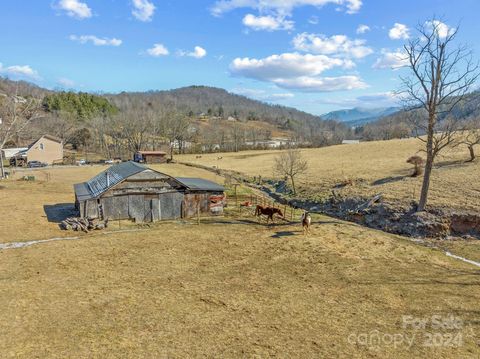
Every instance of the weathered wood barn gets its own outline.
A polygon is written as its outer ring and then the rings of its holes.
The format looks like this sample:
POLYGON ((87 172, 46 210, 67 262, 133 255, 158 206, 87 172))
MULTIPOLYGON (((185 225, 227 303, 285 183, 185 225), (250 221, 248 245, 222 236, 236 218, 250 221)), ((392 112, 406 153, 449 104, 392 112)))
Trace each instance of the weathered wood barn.
POLYGON ((87 182, 75 184, 75 203, 81 217, 97 218, 114 220, 131 219, 137 222, 153 222, 164 220, 193 217, 199 214, 217 215, 223 213, 225 200, 224 187, 213 182, 198 178, 175 178, 159 172, 134 162, 124 162, 110 167, 87 182))

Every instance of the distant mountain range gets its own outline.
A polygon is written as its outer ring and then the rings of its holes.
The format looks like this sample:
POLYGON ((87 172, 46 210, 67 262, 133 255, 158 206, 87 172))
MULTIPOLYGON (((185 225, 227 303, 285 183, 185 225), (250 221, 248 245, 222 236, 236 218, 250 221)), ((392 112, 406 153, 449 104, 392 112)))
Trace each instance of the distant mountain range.
POLYGON ((335 111, 322 115, 322 119, 327 120, 332 120, 336 121, 341 122, 351 127, 355 127, 363 125, 367 123, 373 122, 383 117, 388 116, 400 111, 400 108, 396 107, 390 107, 386 108, 359 108, 347 109, 335 111))

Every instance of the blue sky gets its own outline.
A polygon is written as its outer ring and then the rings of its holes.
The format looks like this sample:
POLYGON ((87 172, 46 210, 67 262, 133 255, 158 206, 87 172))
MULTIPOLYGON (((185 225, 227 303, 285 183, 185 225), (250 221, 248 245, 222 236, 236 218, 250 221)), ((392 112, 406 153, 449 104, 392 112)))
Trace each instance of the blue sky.
POLYGON ((404 43, 415 34, 414 27, 435 15, 443 19, 445 26, 461 26, 459 40, 472 46, 479 59, 480 45, 478 38, 480 1, 474 0, 176 0, 1 0, 0 5, 0 75, 15 79, 25 79, 46 87, 101 92, 160 90, 192 85, 216 86, 257 99, 294 107, 316 114, 342 108, 387 106, 395 103, 391 93, 399 87, 398 75, 404 70, 394 68, 399 65, 398 52, 404 43))

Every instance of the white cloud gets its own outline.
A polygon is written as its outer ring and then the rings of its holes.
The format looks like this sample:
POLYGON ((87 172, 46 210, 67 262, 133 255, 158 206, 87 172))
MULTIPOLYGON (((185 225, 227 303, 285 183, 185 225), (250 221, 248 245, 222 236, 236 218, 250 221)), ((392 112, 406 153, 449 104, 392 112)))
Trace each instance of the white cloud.
POLYGON ((92 11, 86 3, 78 0, 61 0, 56 4, 58 9, 66 11, 67 15, 71 17, 74 17, 79 19, 83 19, 92 17, 92 11))
POLYGON ((408 65, 408 57, 404 51, 400 50, 393 51, 389 51, 383 48, 381 52, 382 53, 381 57, 377 59, 372 68, 379 69, 391 69, 396 70, 400 68, 408 65))
POLYGON ((154 44, 153 47, 147 50, 147 54, 154 57, 166 56, 169 55, 169 50, 162 44, 156 43, 158 44, 154 44))
POLYGON ((369 87, 357 76, 352 76, 326 77, 310 77, 304 76, 291 79, 280 79, 276 82, 277 86, 289 89, 294 89, 306 92, 327 92, 348 90, 363 89, 369 87))
POLYGON ((294 21, 286 20, 285 17, 274 17, 269 15, 267 16, 256 16, 251 14, 247 14, 243 19, 243 24, 248 27, 256 31, 263 30, 269 31, 284 30, 291 30, 294 26, 294 21))
POLYGON ((207 55, 207 51, 203 48, 199 46, 195 46, 194 51, 190 52, 188 52, 181 50, 176 53, 180 56, 186 56, 193 57, 199 59, 204 57, 207 55))
POLYGON ((360 25, 359 25, 356 31, 357 34, 363 34, 371 30, 369 26, 367 25, 362 24, 360 25))
POLYGON ((262 101, 273 102, 277 102, 295 97, 293 93, 270 93, 264 90, 259 89, 241 88, 234 88, 231 92, 251 98, 262 101))
POLYGON ((16 78, 20 77, 21 78, 28 78, 37 80, 41 79, 37 71, 33 69, 28 65, 15 65, 7 67, 3 67, 3 64, 0 63, 0 74, 2 74, 16 78))
POLYGON ((310 24, 315 25, 319 23, 319 18, 316 16, 311 16, 308 21, 310 24))
POLYGON ((371 54, 373 50, 365 45, 366 41, 358 39, 350 40, 346 35, 335 35, 327 38, 325 35, 320 35, 303 33, 296 36, 293 41, 295 49, 306 52, 311 52, 316 54, 333 55, 341 55, 350 56, 354 58, 362 58, 371 54))
POLYGON ((74 81, 67 78, 59 78, 57 81, 58 85, 59 85, 64 88, 73 88, 75 86, 75 82, 74 81))
POLYGON ((89 42, 96 46, 112 46, 116 47, 121 45, 122 44, 122 40, 114 38, 100 38, 96 36, 92 35, 82 35, 80 36, 72 35, 68 38, 73 41, 76 41, 82 44, 85 44, 89 42))
POLYGON ((424 24, 429 28, 431 32, 436 31, 439 37, 442 39, 446 38, 448 36, 453 33, 456 29, 448 26, 448 25, 438 20, 434 20, 432 21, 428 21, 424 24))
POLYGON ((215 16, 219 16, 230 11, 240 8, 250 8, 255 9, 261 12, 272 12, 278 15, 287 16, 291 15, 294 8, 308 5, 317 7, 319 8, 329 4, 340 6, 348 13, 355 13, 359 11, 362 5, 362 0, 275 0, 271 1, 261 0, 218 0, 211 9, 211 13, 215 16))
POLYGON ((378 93, 371 93, 351 98, 324 98, 316 100, 315 102, 321 104, 335 105, 344 108, 351 108, 355 107, 366 108, 372 108, 393 107, 399 105, 399 96, 392 92, 380 92, 378 93))
POLYGON ((400 23, 395 23, 393 27, 389 30, 389 37, 394 40, 404 39, 408 39, 410 36, 410 32, 409 28, 405 25, 400 23))
POLYGON ((278 55, 274 55, 261 59, 239 58, 234 59, 230 66, 230 70, 233 75, 245 77, 261 81, 270 82, 280 87, 284 88, 318 92, 341 90, 346 90, 356 88, 364 88, 366 85, 356 76, 324 77, 319 76, 325 71, 334 68, 351 68, 353 64, 349 59, 332 58, 324 55, 319 55, 292 53, 285 53, 278 55))
POLYGON ((155 6, 151 1, 147 0, 132 0, 133 9, 132 12, 133 16, 137 19, 144 22, 148 22, 152 20, 155 12, 156 7, 155 6))

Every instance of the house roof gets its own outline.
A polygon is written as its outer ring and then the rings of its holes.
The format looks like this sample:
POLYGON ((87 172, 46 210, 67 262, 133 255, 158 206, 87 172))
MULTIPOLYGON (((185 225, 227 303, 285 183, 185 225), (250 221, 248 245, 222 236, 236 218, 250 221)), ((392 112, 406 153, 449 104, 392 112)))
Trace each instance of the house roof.
POLYGON ((47 134, 42 136, 33 142, 28 146, 28 150, 29 149, 34 146, 37 142, 44 138, 55 142, 62 143, 63 141, 63 140, 57 137, 50 135, 47 134))
POLYGON ((189 189, 191 190, 212 191, 224 192, 226 189, 222 186, 214 182, 200 178, 199 178, 198 178, 177 177, 175 179, 184 185, 189 189))

